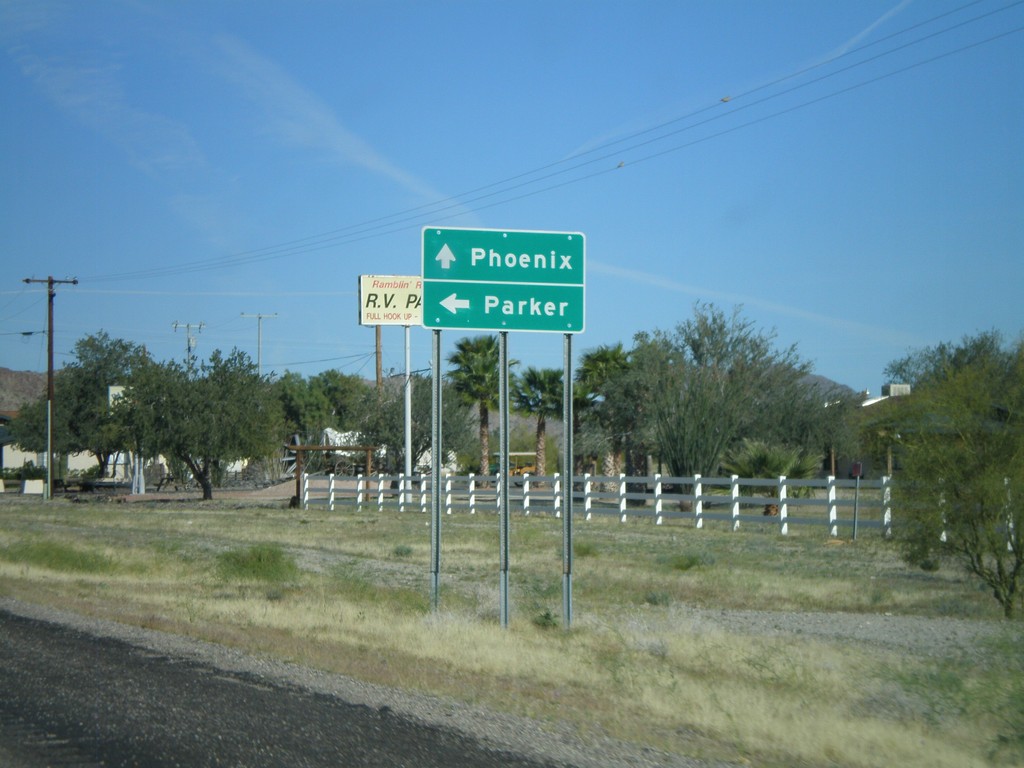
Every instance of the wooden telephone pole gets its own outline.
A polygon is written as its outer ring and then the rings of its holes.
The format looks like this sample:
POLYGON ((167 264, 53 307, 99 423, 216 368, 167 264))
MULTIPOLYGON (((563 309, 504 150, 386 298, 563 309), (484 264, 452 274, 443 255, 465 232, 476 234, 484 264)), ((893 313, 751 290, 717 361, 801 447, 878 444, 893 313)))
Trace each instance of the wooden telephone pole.
POLYGON ((27 284, 38 283, 47 283, 48 297, 48 323, 47 327, 48 347, 47 398, 48 405, 47 419, 47 498, 52 498, 54 489, 54 473, 53 469, 54 457, 54 410, 55 396, 54 373, 54 299, 56 294, 55 285, 60 284, 78 285, 78 279, 58 280, 50 275, 46 280, 40 279, 26 278, 22 281, 27 284))

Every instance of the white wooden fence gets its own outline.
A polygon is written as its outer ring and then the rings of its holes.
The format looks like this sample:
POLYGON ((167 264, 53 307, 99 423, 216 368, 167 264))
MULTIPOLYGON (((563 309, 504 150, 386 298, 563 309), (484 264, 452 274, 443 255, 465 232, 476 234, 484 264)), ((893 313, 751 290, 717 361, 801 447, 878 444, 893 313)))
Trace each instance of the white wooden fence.
MULTIPOLYGON (((624 523, 632 519, 649 519, 660 526, 667 520, 691 521, 697 529, 712 521, 722 521, 732 530, 738 530, 743 522, 775 525, 781 535, 787 535, 791 525, 827 526, 829 536, 838 537, 840 527, 877 529, 887 538, 892 533, 891 478, 855 481, 832 477, 804 480, 783 478, 765 479, 722 478, 651 476, 601 476, 587 474, 573 478, 573 508, 576 516, 615 515, 624 523)), ((430 502, 430 475, 412 475, 403 493, 404 475, 341 476, 331 475, 303 475, 302 508, 349 506, 361 511, 390 509, 428 514, 430 502)), ((447 475, 444 480, 442 507, 445 513, 498 513, 498 479, 495 475, 447 475)), ((557 474, 550 476, 516 476, 511 479, 509 508, 522 514, 562 514, 562 478, 557 474)))

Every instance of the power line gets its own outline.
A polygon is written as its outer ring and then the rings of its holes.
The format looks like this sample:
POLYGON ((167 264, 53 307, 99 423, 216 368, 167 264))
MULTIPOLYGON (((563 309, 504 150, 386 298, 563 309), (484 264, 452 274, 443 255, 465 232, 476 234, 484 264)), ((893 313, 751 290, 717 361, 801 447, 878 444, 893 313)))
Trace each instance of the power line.
POLYGON ((417 223, 427 223, 427 219, 497 197, 502 199, 473 207, 473 211, 483 210, 592 179, 609 172, 705 142, 795 111, 1021 31, 1017 28, 946 52, 739 125, 635 159, 538 188, 528 189, 563 175, 583 170, 600 162, 621 157, 626 154, 767 103, 1015 7, 1024 3, 1020 0, 969 18, 804 82, 722 112, 723 105, 729 105, 924 27, 977 5, 984 0, 973 1, 784 76, 656 125, 607 142, 557 161, 446 198, 321 233, 222 257, 93 278, 99 280, 143 279, 227 268, 342 246, 405 230, 417 223), (665 132, 658 132, 715 110, 720 114, 665 132))
POLYGON ((295 361, 284 363, 275 363, 269 367, 276 369, 279 368, 286 368, 290 366, 297 366, 317 364, 347 360, 350 360, 358 362, 362 361, 361 370, 369 360, 374 358, 376 353, 375 352, 362 353, 354 355, 299 361, 295 361))

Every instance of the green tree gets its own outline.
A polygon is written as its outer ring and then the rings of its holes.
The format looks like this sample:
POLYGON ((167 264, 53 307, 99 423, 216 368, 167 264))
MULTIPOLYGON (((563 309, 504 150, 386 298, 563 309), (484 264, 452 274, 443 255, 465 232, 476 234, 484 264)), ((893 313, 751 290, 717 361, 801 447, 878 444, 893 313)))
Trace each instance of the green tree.
POLYGON ((135 369, 149 360, 144 347, 119 339, 112 339, 103 331, 78 341, 75 346, 75 361, 64 368, 61 375, 62 407, 68 415, 69 450, 80 452, 90 451, 98 458, 101 476, 106 475, 109 459, 115 453, 134 448, 112 414, 110 388, 116 386, 125 387, 135 369))
POLYGON ((474 338, 464 338, 455 343, 455 351, 449 355, 448 361, 452 368, 448 376, 458 397, 465 403, 477 408, 479 429, 480 461, 480 472, 487 473, 490 464, 489 449, 489 413, 498 406, 499 384, 499 347, 497 338, 493 336, 479 336, 474 338))
MULTIPOLYGON (((721 465, 726 472, 745 478, 773 479, 782 476, 792 479, 805 479, 814 477, 820 469, 821 456, 783 445, 771 444, 761 440, 745 438, 726 452, 721 465)), ((773 496, 778 490, 777 486, 766 486, 755 489, 760 493, 773 496)))
MULTIPOLYGON (((17 417, 12 420, 9 426, 11 439, 23 450, 39 453, 45 452, 47 448, 47 396, 43 397, 25 404, 19 408, 17 417)), ((65 452, 65 445, 62 441, 63 430, 56 426, 54 451, 65 452)))
POLYGON ((183 366, 177 362, 149 363, 134 371, 130 385, 117 410, 119 417, 136 442, 150 455, 161 453, 184 464, 201 487, 204 501, 213 498, 213 473, 218 468, 240 459, 262 458, 273 453, 280 441, 282 425, 280 404, 266 378, 259 375, 255 365, 245 353, 235 350, 225 357, 217 349, 206 363, 183 366))
POLYGON ((630 368, 630 358, 620 342, 613 345, 603 345, 584 353, 577 368, 574 397, 574 420, 578 418, 577 431, 580 435, 580 451, 595 456, 604 455, 605 461, 602 471, 607 475, 618 474, 621 464, 620 459, 628 444, 633 445, 637 436, 643 408, 637 396, 642 393, 633 387, 641 385, 630 368))
POLYGON ((977 363, 981 364, 1004 353, 1002 336, 996 331, 987 331, 972 337, 964 337, 959 344, 943 342, 931 347, 915 350, 900 358, 889 363, 884 372, 888 381, 896 383, 910 384, 915 388, 943 379, 949 371, 967 368, 977 363))
POLYGON ((648 422, 661 457, 676 476, 711 475, 717 473, 723 453, 742 437, 764 437, 771 425, 779 422, 778 409, 788 409, 793 402, 803 402, 806 407, 823 409, 825 405, 797 397, 802 379, 809 373, 809 366, 799 360, 794 347, 778 350, 773 345, 774 335, 759 332, 735 310, 730 317, 712 305, 698 304, 692 319, 678 325, 674 332, 638 333, 631 357, 635 368, 647 383, 646 398, 648 422))
MULTIPOLYGON (((385 448, 387 471, 398 472, 404 469, 405 434, 404 377, 394 377, 385 380, 380 394, 370 387, 364 396, 363 416, 358 428, 364 443, 385 448)), ((414 375, 412 379, 411 405, 412 415, 411 441, 413 470, 431 448, 432 406, 432 382, 430 377, 414 375)), ((468 406, 457 397, 451 384, 442 381, 442 417, 443 449, 446 454, 465 450, 473 443, 473 437, 468 406)))
MULTIPOLYGON (((356 375, 348 374, 332 369, 318 374, 310 378, 310 387, 329 407, 329 421, 322 425, 332 427, 341 431, 350 431, 359 429, 367 394, 374 389, 367 381, 356 375)), ((318 430, 323 428, 319 425, 314 425, 318 430)))
POLYGON ((925 367, 916 387, 896 416, 901 439, 902 469, 894 481, 894 496, 900 510, 895 532, 907 561, 924 565, 935 562, 935 556, 950 556, 989 587, 1009 619, 1022 598, 1021 579, 1024 569, 1024 339, 1009 349, 991 344, 992 334, 983 334, 954 348, 947 344, 942 351, 931 350, 933 364, 925 367))
MULTIPOLYGON (((54 386, 55 394, 55 452, 62 453, 92 452, 98 462, 101 476, 106 476, 110 459, 114 454, 134 448, 111 413, 110 386, 126 386, 134 369, 147 360, 145 348, 120 339, 113 339, 104 331, 77 340, 74 349, 75 359, 56 373, 54 386)), ((23 409, 11 427, 18 444, 29 450, 45 450, 47 438, 46 419, 47 401, 45 397, 23 409)))
POLYGON ((331 408, 322 392, 313 389, 305 377, 295 372, 287 371, 272 383, 273 390, 280 403, 287 434, 301 434, 300 442, 308 442, 309 436, 331 425, 331 408))
POLYGON ((532 366, 513 378, 510 396, 511 405, 514 409, 536 418, 536 462, 537 474, 547 475, 547 459, 546 450, 547 420, 551 418, 558 419, 562 414, 563 390, 562 370, 556 369, 539 369, 532 366))
POLYGON ((328 427, 344 431, 356 430, 361 422, 366 395, 373 390, 367 382, 358 376, 345 374, 335 370, 328 370, 314 376, 307 380, 298 373, 287 372, 273 383, 273 388, 281 404, 288 433, 300 433, 304 442, 317 442, 321 432, 328 427))

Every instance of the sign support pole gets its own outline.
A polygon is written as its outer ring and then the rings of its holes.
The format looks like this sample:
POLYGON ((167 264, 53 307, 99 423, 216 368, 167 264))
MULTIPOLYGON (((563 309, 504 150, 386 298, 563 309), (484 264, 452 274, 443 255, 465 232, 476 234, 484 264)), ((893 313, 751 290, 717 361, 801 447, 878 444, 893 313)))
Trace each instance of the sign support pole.
POLYGON ((412 390, 411 367, 410 334, 410 326, 406 325, 404 329, 405 353, 405 374, 404 397, 405 420, 404 447, 404 476, 401 493, 400 507, 404 509, 405 505, 411 501, 412 447, 412 390))
POLYGON ((434 330, 432 348, 432 437, 431 460, 431 601, 432 608, 435 613, 439 610, 440 577, 441 499, 442 432, 441 341, 441 330, 434 330))
POLYGON ((573 405, 572 334, 566 333, 564 337, 563 350, 563 443, 562 476, 563 544, 563 622, 566 629, 571 628, 572 618, 573 527, 573 473, 574 469, 573 450, 573 405))
POLYGON ((499 496, 499 537, 500 559, 499 572, 500 626, 507 629, 509 622, 509 466, 509 382, 508 332, 502 330, 499 334, 499 476, 498 492, 499 496))

